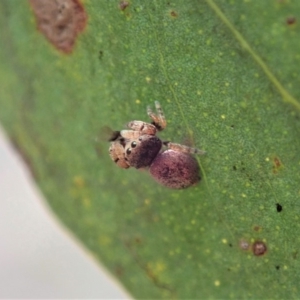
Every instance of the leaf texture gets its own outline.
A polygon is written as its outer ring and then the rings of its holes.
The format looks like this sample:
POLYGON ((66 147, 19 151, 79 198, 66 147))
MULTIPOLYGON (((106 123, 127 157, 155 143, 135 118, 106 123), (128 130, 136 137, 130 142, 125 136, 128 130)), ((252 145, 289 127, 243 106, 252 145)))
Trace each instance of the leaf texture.
POLYGON ((38 184, 55 212, 96 257, 119 279, 136 298, 197 299, 266 299, 299 298, 300 197, 299 180, 300 149, 299 90, 300 48, 299 15, 300 1, 211 1, 176 0, 172 1, 129 1, 127 6, 116 1, 82 0, 89 20, 84 32, 79 35, 71 54, 64 54, 55 49, 37 29, 35 19, 28 1, 3 0, 0 4, 1 40, 0 57, 1 103, 0 120, 26 159, 38 184), (153 105, 155 100, 160 100, 169 124, 160 135, 162 139, 182 143, 190 143, 208 153, 198 159, 203 179, 199 185, 185 190, 171 190, 157 185, 146 171, 118 169, 108 156, 108 144, 102 136, 102 129, 105 125, 119 131, 130 120, 147 120, 146 105, 153 105), (264 244, 266 248, 261 255, 257 255, 256 242, 264 244))

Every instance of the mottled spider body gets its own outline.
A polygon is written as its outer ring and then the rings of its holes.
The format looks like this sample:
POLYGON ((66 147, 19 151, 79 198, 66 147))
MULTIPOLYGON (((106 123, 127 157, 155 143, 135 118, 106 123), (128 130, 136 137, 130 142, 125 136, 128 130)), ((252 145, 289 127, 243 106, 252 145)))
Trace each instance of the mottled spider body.
POLYGON ((138 169, 140 168, 149 167, 154 159, 160 151, 162 147, 162 142, 157 136, 145 135, 141 135, 138 139, 131 142, 125 145, 125 159, 130 167, 134 167, 138 169))
POLYGON ((201 179, 199 173, 200 172, 198 162, 194 157, 189 154, 181 152, 176 151, 169 149, 159 154, 154 160, 149 169, 149 171, 153 178, 161 184, 171 188, 177 189, 189 187, 189 186, 197 183, 201 179))
POLYGON ((166 121, 160 105, 156 100, 155 105, 158 114, 154 114, 150 108, 147 109, 148 116, 152 119, 152 124, 141 121, 132 121, 127 124, 128 130, 123 130, 119 132, 114 132, 114 136, 110 139, 111 143, 109 150, 111 159, 121 168, 127 168, 131 167, 138 168, 149 168, 150 173, 155 180, 161 184, 170 188, 178 189, 188 187, 196 183, 200 180, 198 164, 196 160, 191 154, 204 154, 203 151, 183 145, 167 142, 162 142, 156 135, 157 131, 163 130, 166 126, 166 121), (166 146, 168 150, 162 151, 162 146, 166 146))

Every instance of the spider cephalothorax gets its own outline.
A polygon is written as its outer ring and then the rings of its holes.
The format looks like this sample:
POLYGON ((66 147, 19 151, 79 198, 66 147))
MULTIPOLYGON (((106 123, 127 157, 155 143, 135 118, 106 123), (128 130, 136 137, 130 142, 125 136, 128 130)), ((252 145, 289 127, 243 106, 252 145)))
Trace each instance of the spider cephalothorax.
POLYGON ((141 121, 132 121, 127 124, 128 130, 116 131, 110 140, 111 144, 109 151, 111 159, 121 168, 126 168, 133 167, 138 169, 149 167, 150 173, 156 181, 170 188, 185 188, 196 183, 200 180, 199 167, 196 159, 190 154, 204 154, 204 151, 179 144, 168 142, 163 142, 156 136, 157 132, 163 130, 166 126, 166 120, 161 107, 157 100, 155 103, 157 114, 153 113, 150 107, 147 108, 147 114, 152 119, 152 123, 148 123, 141 121), (166 146, 168 150, 162 151, 162 146, 166 146))

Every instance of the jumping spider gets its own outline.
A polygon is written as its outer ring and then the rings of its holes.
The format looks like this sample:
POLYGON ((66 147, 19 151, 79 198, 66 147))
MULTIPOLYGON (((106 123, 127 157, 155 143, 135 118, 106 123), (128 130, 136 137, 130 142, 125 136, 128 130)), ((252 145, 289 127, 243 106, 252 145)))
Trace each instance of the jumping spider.
POLYGON ((157 131, 162 131, 166 126, 167 122, 159 102, 155 100, 156 114, 148 106, 147 111, 148 116, 152 119, 152 123, 148 123, 141 121, 132 121, 127 124, 128 130, 116 131, 110 139, 111 144, 109 150, 110 158, 120 167, 126 169, 130 167, 139 168, 149 168, 150 173, 156 181, 165 186, 176 189, 186 188, 196 183, 201 179, 199 173, 199 167, 197 161, 191 154, 204 154, 205 152, 201 150, 183 145, 166 141, 161 141, 156 135, 157 131), (162 146, 166 146, 168 150, 162 151, 162 146))

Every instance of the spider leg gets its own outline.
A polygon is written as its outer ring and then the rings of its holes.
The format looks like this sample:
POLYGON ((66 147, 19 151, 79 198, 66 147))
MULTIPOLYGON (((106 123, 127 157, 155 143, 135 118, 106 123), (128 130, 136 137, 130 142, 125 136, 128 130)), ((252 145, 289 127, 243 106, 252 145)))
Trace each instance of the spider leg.
POLYGON ((122 130, 120 133, 120 134, 124 139, 129 140, 133 139, 137 139, 143 134, 139 131, 129 130, 122 130))
POLYGON ((157 131, 157 129, 155 125, 141 121, 132 121, 127 124, 127 127, 133 130, 133 131, 137 131, 141 134, 144 134, 155 135, 157 131))
POLYGON ((155 101, 155 105, 158 116, 160 121, 160 125, 163 130, 165 128, 167 124, 166 119, 160 104, 158 101, 155 101))
POLYGON ((114 142, 112 142, 110 147, 109 150, 109 154, 112 160, 121 168, 122 168, 126 169, 130 167, 126 160, 125 161, 124 148, 122 145, 122 144, 117 141, 114 142))
POLYGON ((121 137, 120 132, 121 131, 113 131, 113 133, 112 131, 108 140, 110 142, 111 142, 115 141, 121 137))
POLYGON ((176 143, 172 143, 172 142, 167 141, 162 143, 166 146, 167 146, 167 148, 172 150, 181 152, 185 153, 201 155, 204 155, 206 152, 202 150, 195 148, 180 144, 176 143))
POLYGON ((163 130, 166 127, 167 123, 163 111, 159 102, 157 101, 155 101, 155 106, 157 114, 155 114, 152 110, 150 106, 147 107, 147 112, 148 116, 152 119, 153 122, 152 123, 159 131, 163 130))

